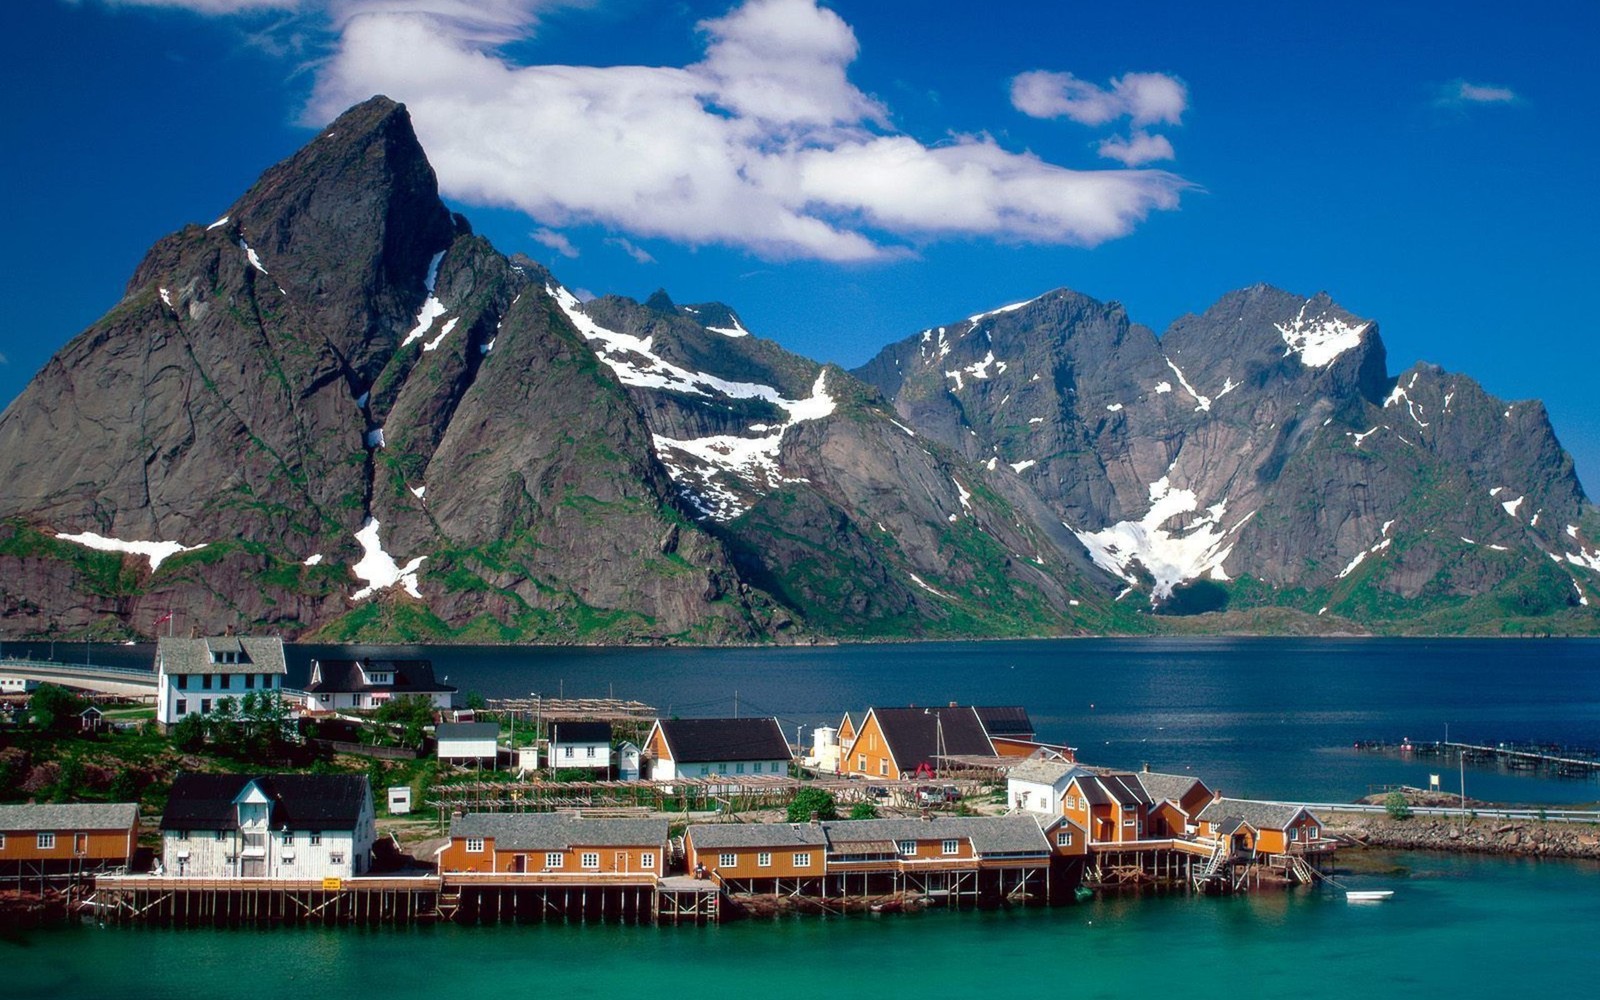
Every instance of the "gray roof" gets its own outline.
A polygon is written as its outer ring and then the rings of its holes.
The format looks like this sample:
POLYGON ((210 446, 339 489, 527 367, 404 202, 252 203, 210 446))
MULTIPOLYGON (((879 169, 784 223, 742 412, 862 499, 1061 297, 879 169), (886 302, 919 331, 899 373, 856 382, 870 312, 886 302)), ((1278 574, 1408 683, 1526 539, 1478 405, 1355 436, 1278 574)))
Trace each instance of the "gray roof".
POLYGON ((1269 829, 1286 829, 1305 808, 1299 805, 1224 798, 1215 800, 1202 809, 1198 818, 1211 822, 1229 832, 1241 822, 1258 830, 1269 829))
POLYGON ((1058 760, 1028 759, 1009 770, 1008 778, 1024 781, 1053 785, 1065 779, 1080 769, 1074 763, 1058 760))
POLYGON ((1153 801, 1169 800, 1177 803, 1201 780, 1193 776, 1175 775, 1145 771, 1141 771, 1136 774, 1153 801))
POLYGON ((727 848, 820 848, 826 845, 826 837, 821 824, 754 824, 723 823, 719 824, 696 824, 689 826, 687 833, 698 850, 713 850, 727 848))
POLYGON ((282 640, 276 637, 243 637, 226 636, 200 638, 162 637, 158 639, 157 658, 158 669, 170 675, 185 674, 281 674, 287 673, 282 640), (214 661, 217 653, 234 653, 241 662, 233 663, 219 663, 214 661))
POLYGON ((831 842, 851 843, 870 841, 892 841, 942 839, 968 839, 980 855, 1037 853, 1048 854, 1051 850, 1035 818, 1024 814, 1001 816, 982 816, 968 817, 938 816, 928 819, 882 819, 834 821, 821 824, 831 842))
POLYGON ((444 723, 437 726, 435 732, 435 739, 441 743, 447 740, 464 741, 498 740, 500 728, 497 723, 444 723))
POLYGON ((126 830, 137 822, 138 804, 125 803, 91 804, 34 804, 0 805, 0 832, 126 830))
POLYGON ((514 814, 471 813, 453 818, 450 831, 452 837, 480 837, 494 839, 496 850, 565 850, 575 847, 608 846, 663 846, 668 841, 668 822, 664 819, 612 818, 589 818, 568 814, 538 813, 514 814))

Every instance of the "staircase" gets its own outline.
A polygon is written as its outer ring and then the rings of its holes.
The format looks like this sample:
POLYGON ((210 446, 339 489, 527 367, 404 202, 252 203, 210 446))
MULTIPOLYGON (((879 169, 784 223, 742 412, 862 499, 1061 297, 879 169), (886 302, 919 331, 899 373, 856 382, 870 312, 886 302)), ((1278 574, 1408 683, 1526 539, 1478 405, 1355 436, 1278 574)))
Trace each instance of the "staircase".
POLYGON ((1292 854, 1288 859, 1288 867, 1299 884, 1312 885, 1320 875, 1301 857, 1292 854))
POLYGON ((1220 839, 1216 844, 1210 856, 1198 870, 1193 871, 1192 878, 1194 884, 1197 889, 1202 888, 1207 882, 1221 874, 1226 867, 1229 859, 1228 841, 1220 839))

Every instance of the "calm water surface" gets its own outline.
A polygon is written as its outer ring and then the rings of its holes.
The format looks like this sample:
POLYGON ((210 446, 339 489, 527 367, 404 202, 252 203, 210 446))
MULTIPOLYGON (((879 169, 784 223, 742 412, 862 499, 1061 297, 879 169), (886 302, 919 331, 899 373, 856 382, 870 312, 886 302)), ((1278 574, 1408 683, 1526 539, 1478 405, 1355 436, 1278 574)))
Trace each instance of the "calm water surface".
MULTIPOLYGON (((1355 752, 1356 739, 1437 740, 1449 736, 1479 742, 1534 740, 1600 747, 1600 640, 1496 640, 1160 638, 866 645, 772 649, 636 649, 544 647, 345 647, 366 652, 430 657, 452 684, 490 696, 616 696, 642 700, 667 713, 685 716, 734 714, 777 715, 789 730, 836 723, 843 712, 873 705, 1024 704, 1044 739, 1069 743, 1088 763, 1193 772, 1232 795, 1345 802, 1387 782, 1427 786, 1430 773, 1439 773, 1446 790, 1459 789, 1459 770, 1445 762, 1355 752)), ((1466 774, 1467 794, 1484 800, 1535 803, 1590 803, 1600 799, 1600 781, 1548 780, 1469 766, 1466 774)), ((94 661, 149 665, 153 651, 147 647, 94 647, 94 661)), ((337 654, 337 647, 291 646, 290 684, 303 682, 311 656, 337 654)), ((76 660, 84 649, 58 644, 56 656, 76 660)))
POLYGON ((1385 904, 1349 904, 1332 891, 1306 889, 1233 898, 1175 896, 1109 899, 1053 910, 745 922, 710 928, 567 926, 390 930, 170 931, 82 928, 34 933, 0 944, 5 996, 18 1000, 73 997, 163 998, 167 997, 344 998, 535 997, 604 998, 669 996, 811 1000, 826 996, 941 997, 1057 993, 1078 997, 1127 997, 1174 976, 1190 990, 1246 997, 1504 997, 1592 995, 1593 947, 1600 924, 1600 866, 1569 862, 1516 862, 1413 854, 1395 856, 1410 875, 1352 876, 1352 885, 1393 887, 1397 897, 1385 904))

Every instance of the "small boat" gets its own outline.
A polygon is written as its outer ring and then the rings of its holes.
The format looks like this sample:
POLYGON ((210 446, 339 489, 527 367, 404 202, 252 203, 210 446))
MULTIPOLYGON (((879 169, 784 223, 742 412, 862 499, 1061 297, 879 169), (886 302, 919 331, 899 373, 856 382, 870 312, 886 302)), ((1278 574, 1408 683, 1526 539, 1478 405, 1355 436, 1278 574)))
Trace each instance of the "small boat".
POLYGON ((1346 897, 1348 902, 1376 902, 1390 899, 1394 894, 1393 890, 1347 890, 1346 897))

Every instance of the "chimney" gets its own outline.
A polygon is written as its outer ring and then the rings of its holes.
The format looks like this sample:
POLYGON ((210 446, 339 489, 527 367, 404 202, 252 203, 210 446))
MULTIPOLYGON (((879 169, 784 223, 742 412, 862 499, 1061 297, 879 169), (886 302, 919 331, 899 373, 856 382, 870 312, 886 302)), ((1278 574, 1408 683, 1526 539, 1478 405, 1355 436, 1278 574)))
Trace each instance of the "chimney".
POLYGON ((948 703, 948 707, 953 708, 958 707, 958 702, 953 700, 948 703))
POLYGON ((1142 762, 1142 773, 1150 774, 1150 766, 1147 760, 1146 762, 1142 762))

